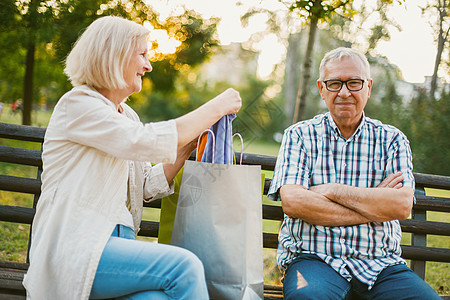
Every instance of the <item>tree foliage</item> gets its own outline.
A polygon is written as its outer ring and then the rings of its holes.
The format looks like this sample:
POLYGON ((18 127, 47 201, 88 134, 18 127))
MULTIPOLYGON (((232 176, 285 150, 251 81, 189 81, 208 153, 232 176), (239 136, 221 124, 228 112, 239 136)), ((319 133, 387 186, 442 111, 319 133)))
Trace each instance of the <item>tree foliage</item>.
POLYGON ((446 0, 433 0, 424 7, 422 9, 422 14, 427 15, 432 20, 430 24, 435 34, 435 38, 437 46, 437 53, 436 53, 434 69, 431 82, 430 96, 434 98, 437 85, 438 71, 441 66, 442 58, 444 58, 444 69, 450 72, 450 41, 449 37, 450 29, 450 1, 446 0))
POLYGON ((96 18, 106 15, 118 15, 135 21, 139 23, 149 22, 154 28, 163 29, 181 42, 175 53, 168 55, 160 55, 154 65, 154 71, 149 78, 153 83, 153 89, 161 91, 169 91, 174 89, 174 83, 181 70, 197 65, 207 58, 213 47, 217 45, 215 37, 217 19, 204 20, 195 12, 185 10, 182 15, 172 16, 165 20, 160 20, 157 12, 145 0, 113 0, 106 2, 99 0, 78 0, 74 1, 62 0, 48 1, 28 0, 1 0, 0 5, 0 41, 2 45, 0 49, 0 97, 3 101, 12 102, 19 98, 23 99, 23 124, 31 124, 31 115, 32 105, 42 101, 49 103, 55 103, 64 92, 69 89, 70 85, 63 73, 63 61, 81 32, 96 18))
MULTIPOLYGON (((302 75, 297 98, 293 122, 297 122, 304 119, 306 107, 306 103, 308 98, 308 87, 310 83, 311 74, 312 56, 314 52, 314 46, 316 38, 317 27, 319 23, 330 23, 340 17, 344 21, 342 25, 353 21, 353 16, 358 13, 362 13, 366 12, 367 7, 364 3, 358 10, 355 9, 353 0, 319 0, 309 1, 305 0, 285 1, 279 0, 287 5, 291 11, 299 15, 309 27, 309 32, 308 41, 304 57, 302 68, 302 75)), ((379 40, 389 38, 385 25, 390 20, 384 15, 388 7, 394 0, 378 0, 376 10, 381 16, 381 22, 372 28, 372 34, 370 42, 369 40, 370 47, 374 47, 379 40)), ((399 4, 404 1, 398 0, 399 4)))

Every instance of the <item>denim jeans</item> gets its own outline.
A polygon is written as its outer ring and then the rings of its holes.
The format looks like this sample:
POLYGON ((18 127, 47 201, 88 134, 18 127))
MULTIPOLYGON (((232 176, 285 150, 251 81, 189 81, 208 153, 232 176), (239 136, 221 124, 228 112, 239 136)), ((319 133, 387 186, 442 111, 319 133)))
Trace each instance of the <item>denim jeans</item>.
POLYGON ((381 272, 371 290, 368 290, 368 286, 364 284, 354 277, 350 282, 345 279, 317 256, 312 254, 304 254, 297 258, 288 266, 283 283, 283 287, 284 299, 360 299, 378 299, 382 300, 391 299, 395 300, 408 299, 415 299, 419 300, 428 299, 441 299, 435 291, 423 280, 405 265, 401 264, 388 267, 381 272))
POLYGON ((203 264, 193 253, 179 247, 135 240, 134 230, 121 225, 117 225, 103 251, 98 267, 89 299, 106 299, 110 298, 125 299, 209 299, 204 274, 203 264))

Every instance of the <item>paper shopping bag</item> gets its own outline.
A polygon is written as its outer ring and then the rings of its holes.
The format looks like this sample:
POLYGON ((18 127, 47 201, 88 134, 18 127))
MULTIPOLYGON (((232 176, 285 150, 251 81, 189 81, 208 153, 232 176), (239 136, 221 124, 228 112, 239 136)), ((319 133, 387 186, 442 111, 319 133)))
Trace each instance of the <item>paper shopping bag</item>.
POLYGON ((263 299, 263 256, 262 233, 262 203, 261 170, 260 166, 234 165, 217 164, 191 161, 186 161, 184 168, 172 234, 171 244, 183 247, 193 252, 203 262, 208 289, 211 299, 263 299))

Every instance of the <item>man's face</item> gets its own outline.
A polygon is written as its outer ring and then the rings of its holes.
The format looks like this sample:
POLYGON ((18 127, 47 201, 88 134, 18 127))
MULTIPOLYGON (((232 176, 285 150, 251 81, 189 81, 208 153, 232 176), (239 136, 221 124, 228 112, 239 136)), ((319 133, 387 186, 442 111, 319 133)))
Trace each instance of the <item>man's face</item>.
POLYGON ((370 95, 372 84, 372 80, 368 80, 366 77, 366 71, 364 65, 358 58, 348 57, 343 57, 345 58, 331 60, 325 65, 324 72, 324 81, 335 79, 345 81, 351 79, 365 79, 362 90, 356 91, 349 91, 346 85, 344 83, 340 91, 334 92, 328 91, 325 84, 322 80, 317 82, 321 96, 325 101, 332 117, 338 127, 347 126, 357 127, 362 117, 362 113, 365 106, 370 95))

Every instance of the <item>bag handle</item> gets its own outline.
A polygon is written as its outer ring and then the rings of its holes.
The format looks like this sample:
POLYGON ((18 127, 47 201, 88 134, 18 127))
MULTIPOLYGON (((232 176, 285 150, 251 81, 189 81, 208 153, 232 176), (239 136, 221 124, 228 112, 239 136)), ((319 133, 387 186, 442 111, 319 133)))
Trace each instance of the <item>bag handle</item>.
MULTIPOLYGON (((240 165, 242 165, 243 155, 243 140, 242 136, 238 133, 236 133, 232 136, 232 140, 235 136, 239 136, 241 143, 240 161, 240 165)), ((234 151, 232 151, 233 153, 233 159, 234 157, 234 151)))
POLYGON ((198 161, 198 153, 199 153, 198 149, 201 138, 205 132, 210 132, 212 136, 213 143, 212 156, 212 163, 214 163, 215 159, 215 137, 214 132, 210 129, 206 129, 199 135, 197 145, 196 157, 196 161, 198 161))

